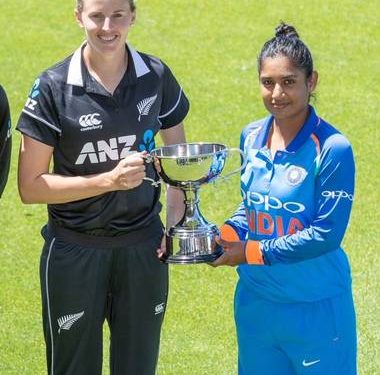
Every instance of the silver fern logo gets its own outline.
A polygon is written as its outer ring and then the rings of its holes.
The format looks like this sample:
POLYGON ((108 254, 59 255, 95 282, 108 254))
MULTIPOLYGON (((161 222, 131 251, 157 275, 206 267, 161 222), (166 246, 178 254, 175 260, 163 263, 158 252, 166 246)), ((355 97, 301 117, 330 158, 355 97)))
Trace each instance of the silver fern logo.
POLYGON ((142 100, 137 104, 137 108, 139 112, 138 122, 139 121, 140 123, 141 119, 141 116, 147 116, 152 106, 156 100, 157 98, 157 93, 155 96, 149 97, 142 100))
POLYGON ((84 315, 84 311, 82 311, 82 312, 74 314, 66 315, 61 317, 57 320, 59 328, 58 331, 59 335, 61 331, 62 330, 70 330, 74 323, 75 323, 84 315))

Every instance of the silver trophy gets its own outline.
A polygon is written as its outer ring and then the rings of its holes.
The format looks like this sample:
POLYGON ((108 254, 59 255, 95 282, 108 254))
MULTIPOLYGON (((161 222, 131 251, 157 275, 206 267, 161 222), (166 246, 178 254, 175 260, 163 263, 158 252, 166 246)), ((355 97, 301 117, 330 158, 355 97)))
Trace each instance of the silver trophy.
POLYGON ((167 230, 166 235, 166 242, 167 254, 165 259, 166 263, 185 264, 204 263, 211 262, 219 257, 222 253, 222 249, 215 241, 214 236, 220 234, 216 225, 206 221, 199 209, 199 190, 201 185, 212 182, 219 178, 226 178, 239 171, 244 167, 245 161, 243 153, 238 149, 232 148, 228 149, 225 145, 213 143, 184 143, 153 149, 147 161, 158 160, 160 167, 158 171, 159 175, 164 182, 183 191, 185 196, 185 214, 178 223, 167 230), (238 168, 224 176, 221 176, 227 157, 233 151, 239 152, 242 156, 242 165, 238 168))

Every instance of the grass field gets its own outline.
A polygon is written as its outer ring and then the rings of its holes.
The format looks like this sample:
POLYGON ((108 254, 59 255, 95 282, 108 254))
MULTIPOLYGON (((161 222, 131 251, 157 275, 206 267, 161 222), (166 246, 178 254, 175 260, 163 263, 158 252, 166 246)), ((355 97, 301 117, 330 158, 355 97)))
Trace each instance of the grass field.
MULTIPOLYGON (((265 114, 259 95, 256 68, 256 56, 263 43, 273 35, 274 27, 282 20, 293 23, 312 51, 320 78, 315 105, 320 115, 334 124, 350 139, 355 151, 357 167, 357 184, 356 199, 349 230, 343 244, 351 260, 358 321, 360 375, 380 375, 379 280, 379 168, 375 158, 379 151, 380 53, 379 0, 369 2, 356 0, 319 0, 307 2, 300 0, 267 1, 263 0, 215 1, 183 0, 138 0, 138 21, 130 36, 131 43, 140 50, 159 56, 169 64, 191 100, 191 111, 186 121, 188 140, 222 142, 233 147, 237 146, 241 128, 248 122, 265 114)), ((0 203, 0 375, 34 375, 45 373, 44 347, 41 326, 38 270, 41 241, 38 231, 47 218, 43 205, 23 206, 18 197, 16 183, 17 155, 20 135, 14 132, 14 148, 11 173, 5 193, 0 203)), ((204 265, 171 267, 171 292, 163 333, 158 375, 232 375, 236 373, 236 345, 233 321, 232 302, 236 274, 233 268, 213 269, 204 265)), ((10 101, 14 127, 34 79, 40 72, 76 49, 83 37, 73 18, 74 1, 40 0, 2 0, 0 6, 0 23, 3 27, 3 36, 0 45, 0 81, 7 91, 10 101)), ((233 178, 228 182, 204 188, 201 194, 202 211, 208 219, 219 224, 232 212, 239 201, 238 178, 233 178)), ((109 373, 105 362, 105 374, 109 373)))

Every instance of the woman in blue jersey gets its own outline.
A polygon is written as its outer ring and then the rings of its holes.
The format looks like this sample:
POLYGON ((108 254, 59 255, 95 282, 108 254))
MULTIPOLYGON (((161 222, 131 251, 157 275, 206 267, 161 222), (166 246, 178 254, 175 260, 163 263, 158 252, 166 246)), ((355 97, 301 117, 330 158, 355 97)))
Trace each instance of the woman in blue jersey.
POLYGON ((242 131, 241 148, 247 156, 248 162, 241 175, 242 204, 235 213, 222 227, 220 243, 224 249, 224 254, 214 262, 214 266, 229 265, 238 267, 239 279, 235 295, 235 318, 237 330, 240 375, 277 375, 298 374, 349 375, 356 374, 356 330, 349 261, 341 246, 348 223, 354 195, 354 159, 350 144, 342 134, 318 115, 309 102, 318 80, 309 49, 300 39, 294 27, 283 23, 277 27, 275 37, 265 43, 258 58, 258 74, 263 102, 269 113, 268 117, 251 123, 242 131))

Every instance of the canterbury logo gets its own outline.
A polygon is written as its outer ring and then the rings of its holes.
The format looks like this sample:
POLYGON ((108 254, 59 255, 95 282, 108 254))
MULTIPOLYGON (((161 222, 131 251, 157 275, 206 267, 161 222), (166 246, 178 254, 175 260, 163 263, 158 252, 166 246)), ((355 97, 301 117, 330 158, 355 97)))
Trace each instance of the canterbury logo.
POLYGON ((57 320, 58 322, 59 329, 58 330, 59 335, 61 331, 62 330, 70 330, 74 323, 75 323, 84 315, 84 311, 81 312, 76 314, 74 314, 66 315, 61 317, 57 320))
POLYGON ((92 114, 82 115, 79 119, 79 124, 85 129, 81 129, 82 131, 96 128, 97 129, 102 128, 102 126, 99 126, 103 123, 102 122, 98 117, 100 117, 100 114, 98 113, 94 113, 92 114))
POLYGON ((6 139, 9 139, 10 138, 12 134, 11 121, 10 119, 8 122, 8 129, 6 137, 6 139))
POLYGON ((157 315, 163 313, 165 308, 165 303, 161 303, 155 306, 155 315, 157 315))
POLYGON ((139 121, 140 123, 141 119, 141 116, 145 116, 148 115, 151 108, 157 98, 157 93, 155 96, 149 97, 145 99, 144 99, 137 104, 137 108, 139 112, 138 122, 139 121))

